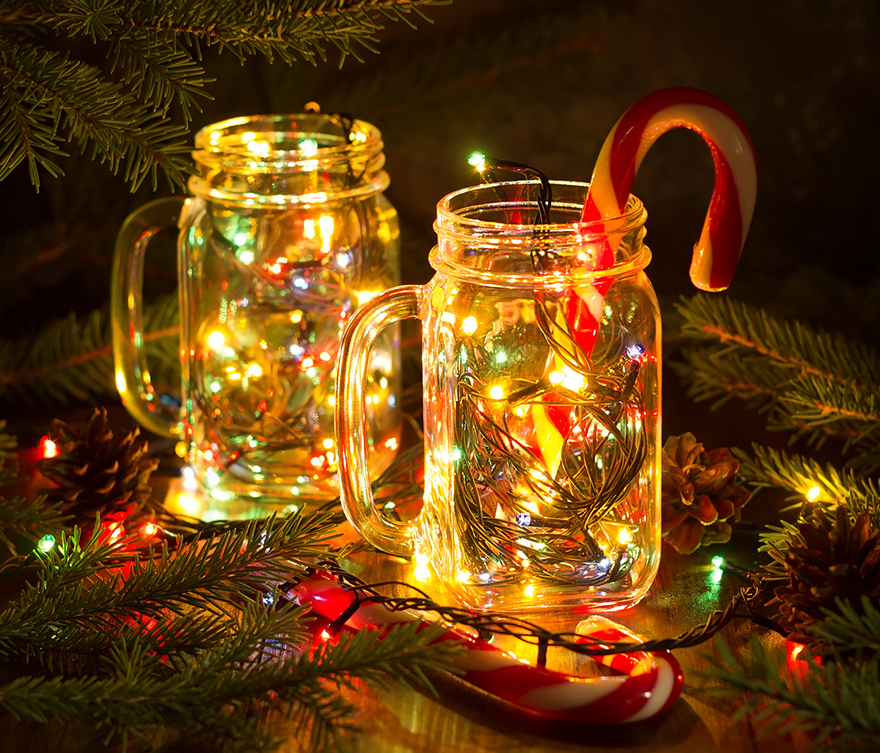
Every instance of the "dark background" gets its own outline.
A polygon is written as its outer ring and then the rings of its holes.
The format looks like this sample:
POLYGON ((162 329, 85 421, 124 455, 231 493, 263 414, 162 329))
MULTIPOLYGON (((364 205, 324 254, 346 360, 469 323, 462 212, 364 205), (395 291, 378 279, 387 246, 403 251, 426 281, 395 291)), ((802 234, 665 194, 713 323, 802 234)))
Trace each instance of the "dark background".
MULTIPOLYGON (((295 112, 314 99, 327 111, 342 111, 376 124, 383 132, 391 185, 387 194, 400 213, 404 237, 403 282, 424 282, 432 274, 427 262, 435 204, 446 193, 477 182, 466 158, 475 148, 500 158, 530 164, 555 179, 589 180, 601 142, 621 113, 642 95, 669 85, 702 87, 727 101, 748 125, 759 160, 759 196, 754 221, 730 295, 876 345, 880 315, 878 260, 877 124, 880 113, 880 3, 870 0, 700 2, 696 0, 601 2, 562 0, 458 0, 452 5, 425 9, 434 24, 415 18, 417 29, 393 22, 380 35, 379 56, 366 51, 364 63, 349 58, 340 70, 335 51, 326 63, 287 66, 254 60, 240 66, 229 54, 208 53, 208 69, 217 78, 192 129, 226 118, 263 112, 295 112)), ((26 337, 51 318, 107 306, 112 239, 127 213, 155 195, 149 185, 131 196, 123 182, 87 160, 70 160, 64 180, 47 178, 36 196, 22 168, 2 184, 6 241, 0 252, 19 255, 0 280, 4 309, 0 337, 26 337), (11 247, 8 239, 49 227, 61 241, 47 246, 34 241, 34 251, 11 247)), ((713 176, 709 152, 697 135, 681 130, 663 136, 645 159, 633 188, 649 209, 647 241, 655 256, 648 271, 660 298, 674 354, 675 298, 694 291, 686 274, 711 191, 713 176)), ((741 419, 687 404, 667 373, 665 433, 679 433, 705 423, 708 431, 741 419)), ((147 294, 174 290, 176 275, 172 253, 151 251, 147 294)), ((721 434, 729 445, 753 439, 752 424, 721 434)))

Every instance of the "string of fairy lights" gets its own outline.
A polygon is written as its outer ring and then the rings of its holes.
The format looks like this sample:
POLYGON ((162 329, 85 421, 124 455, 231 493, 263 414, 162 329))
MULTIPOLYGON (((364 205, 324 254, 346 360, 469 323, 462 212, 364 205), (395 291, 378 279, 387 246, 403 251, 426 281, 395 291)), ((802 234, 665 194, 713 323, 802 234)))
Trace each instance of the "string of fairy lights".
MULTIPOLYGON (((638 651, 665 651, 692 647, 703 643, 735 619, 747 619, 784 636, 777 624, 757 611, 765 583, 761 574, 739 567, 722 556, 713 557, 707 575, 711 582, 718 583, 729 573, 743 584, 723 608, 712 611, 703 623, 694 626, 675 636, 649 640, 639 644, 627 642, 592 641, 569 631, 553 632, 532 621, 505 614, 488 611, 482 612, 438 602, 411 582, 397 581, 367 582, 346 570, 339 560, 290 563, 306 578, 317 570, 329 572, 344 588, 351 590, 355 598, 349 612, 339 615, 326 630, 331 633, 341 630, 348 616, 365 603, 380 604, 393 611, 412 610, 449 624, 472 629, 483 637, 506 636, 538 647, 538 664, 546 661, 547 648, 555 647, 583 655, 598 655, 638 651), (384 595, 380 589, 389 589, 413 594, 409 596, 384 595)), ((120 561, 155 556, 150 546, 160 544, 172 551, 178 547, 246 526, 248 521, 200 521, 163 513, 157 520, 115 521, 104 526, 110 543, 127 537, 130 543, 119 553, 120 561)), ((407 462, 390 468, 377 479, 376 490, 391 490, 384 498, 393 509, 396 502, 409 498, 418 482, 417 448, 407 448, 404 453, 407 462)), ((268 609, 293 597, 296 583, 266 583, 260 599, 268 609)), ((38 541, 35 553, 46 554, 56 546, 56 536, 47 534, 38 541)), ((51 458, 57 451, 47 436, 40 442, 40 456, 51 458)), ((803 493, 807 501, 817 500, 822 491, 812 484, 803 493)), ((19 568, 33 568, 33 559, 27 558, 17 564, 19 568)), ((323 503, 322 509, 333 510, 333 501, 323 503)), ((420 563, 417 557, 415 575, 418 581, 420 563)))

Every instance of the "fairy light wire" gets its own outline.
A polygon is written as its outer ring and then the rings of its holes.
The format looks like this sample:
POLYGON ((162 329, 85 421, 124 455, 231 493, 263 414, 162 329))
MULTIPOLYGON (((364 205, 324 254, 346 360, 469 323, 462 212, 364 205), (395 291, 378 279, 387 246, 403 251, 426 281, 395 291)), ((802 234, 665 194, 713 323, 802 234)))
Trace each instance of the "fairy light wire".
MULTIPOLYGON (((705 621, 675 636, 636 643, 629 641, 610 641, 606 639, 594 639, 569 631, 553 632, 525 619, 499 613, 479 612, 464 608, 438 604, 419 588, 403 581, 388 580, 369 584, 343 569, 337 562, 325 561, 315 567, 330 573, 342 587, 353 594, 353 602, 345 611, 331 622, 332 632, 341 630, 346 621, 364 604, 380 604, 393 612, 410 611, 435 614, 447 623, 473 629, 482 637, 499 635, 511 637, 539 648, 539 660, 546 655, 546 647, 558 647, 581 655, 594 656, 644 651, 657 652, 688 648, 702 644, 735 619, 749 619, 769 629, 780 632, 778 625, 754 611, 754 603, 762 593, 764 581, 757 573, 749 573, 749 583, 735 594, 724 608, 711 612, 705 621), (403 588, 418 594, 410 597, 383 596, 377 589, 383 587, 403 588), (746 608, 746 614, 739 612, 740 607, 746 608)), ((285 584, 284 588, 292 591, 296 584, 285 584)))
POLYGON ((490 157, 475 151, 469 158, 468 162, 477 170, 484 182, 490 184, 496 182, 496 171, 499 170, 523 175, 530 180, 536 180, 539 184, 537 224, 550 224, 550 213, 552 202, 552 188, 548 177, 540 170, 524 164, 490 157))

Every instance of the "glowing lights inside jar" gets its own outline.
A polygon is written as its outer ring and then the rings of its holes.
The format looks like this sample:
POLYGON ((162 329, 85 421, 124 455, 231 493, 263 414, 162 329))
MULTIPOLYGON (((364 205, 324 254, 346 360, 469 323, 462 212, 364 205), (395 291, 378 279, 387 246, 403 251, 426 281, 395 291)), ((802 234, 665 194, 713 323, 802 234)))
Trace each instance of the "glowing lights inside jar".
POLYGON ((560 313, 564 293, 520 298, 461 285, 454 291, 435 298, 439 326, 450 328, 449 346, 435 356, 454 390, 450 460, 454 465, 456 516, 452 521, 459 554, 457 588, 486 590, 487 594, 516 584, 525 603, 561 587, 615 588, 626 582, 651 534, 640 510, 645 493, 643 471, 648 451, 647 413, 643 399, 643 367, 652 357, 637 334, 614 324, 589 359, 578 346, 560 313))
MULTIPOLYGON (((257 164, 230 182, 246 199, 209 203, 186 235, 191 262, 186 293, 190 308, 185 356, 191 395, 185 418, 186 456, 205 495, 217 501, 242 497, 337 496, 338 451, 332 440, 335 411, 335 369, 342 330, 359 305, 397 282, 399 233, 396 213, 381 192, 382 181, 360 152, 350 157, 341 147, 366 143, 369 126, 350 122, 351 133, 340 132, 340 121, 320 115, 305 115, 303 122, 321 124, 297 134, 237 130, 229 143, 257 164)), ((369 445, 375 468, 386 468, 396 452, 401 426, 397 397, 399 379, 394 331, 380 338, 370 360, 368 380, 369 445)))

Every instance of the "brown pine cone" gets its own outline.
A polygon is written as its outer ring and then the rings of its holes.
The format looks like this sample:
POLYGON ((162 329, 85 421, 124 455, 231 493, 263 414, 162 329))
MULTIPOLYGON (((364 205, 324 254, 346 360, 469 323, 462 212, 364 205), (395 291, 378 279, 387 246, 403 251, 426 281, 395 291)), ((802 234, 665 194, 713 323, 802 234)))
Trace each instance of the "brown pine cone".
POLYGON ((679 436, 670 436, 664 444, 662 462, 662 534, 665 540, 680 553, 692 554, 699 546, 729 541, 732 531, 730 523, 739 520, 742 508, 750 499, 751 491, 735 482, 740 462, 725 447, 707 452, 690 432, 679 436))
POLYGON ((836 599, 847 601, 858 612, 862 612, 861 599, 864 595, 875 604, 880 603, 880 530, 872 529, 868 515, 863 513, 851 524, 846 506, 838 506, 833 521, 824 514, 802 521, 796 526, 804 545, 791 546, 778 559, 789 572, 789 584, 775 588, 775 598, 771 603, 779 603, 780 624, 790 640, 804 644, 813 656, 829 655, 834 647, 841 656, 847 653, 847 646, 832 646, 812 633, 812 628, 826 618, 823 608, 838 612, 836 599))
POLYGON ((56 419, 50 424, 49 437, 57 445, 57 456, 38 461, 37 466, 41 473, 56 484, 57 488, 49 493, 50 498, 61 500, 63 511, 74 515, 74 521, 82 527, 91 528, 98 512, 105 519, 153 506, 149 479, 159 462, 143 458, 148 446, 145 440, 138 441, 139 430, 113 432, 108 425, 106 408, 96 408, 90 418, 80 430, 56 419))

